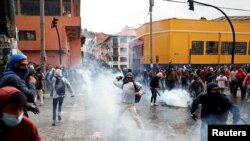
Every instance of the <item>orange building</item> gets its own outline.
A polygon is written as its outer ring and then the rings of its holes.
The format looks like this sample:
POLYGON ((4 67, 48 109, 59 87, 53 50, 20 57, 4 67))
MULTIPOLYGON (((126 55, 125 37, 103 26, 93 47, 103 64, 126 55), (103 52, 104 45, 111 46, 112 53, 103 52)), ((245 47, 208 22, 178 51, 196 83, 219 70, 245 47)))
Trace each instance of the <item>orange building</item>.
MULTIPOLYGON (((44 4, 45 20, 44 24, 45 32, 45 39, 46 61, 47 65, 60 65, 60 54, 62 59, 62 65, 68 67, 78 67, 82 64, 81 59, 81 41, 80 37, 81 31, 80 5, 80 0, 44 0, 44 4), (59 49, 59 42, 56 30, 55 28, 51 28, 51 24, 54 17, 58 19, 57 26, 60 38, 61 48, 61 55, 59 49)), ((41 49, 40 44, 40 1, 28 0, 14 0, 16 9, 16 24, 18 32, 18 47, 24 54, 28 56, 29 61, 40 65, 40 53, 41 49)))

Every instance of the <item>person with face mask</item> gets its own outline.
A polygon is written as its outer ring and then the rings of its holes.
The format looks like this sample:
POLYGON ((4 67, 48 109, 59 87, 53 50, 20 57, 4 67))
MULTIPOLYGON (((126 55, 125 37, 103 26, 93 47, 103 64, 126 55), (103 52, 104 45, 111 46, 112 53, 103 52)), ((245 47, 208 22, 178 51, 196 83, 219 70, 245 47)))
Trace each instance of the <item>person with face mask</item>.
POLYGON ((0 88, 6 86, 12 86, 16 88, 25 94, 28 103, 30 103, 25 106, 25 115, 28 116, 27 111, 31 111, 36 114, 40 113, 39 112, 39 110, 37 106, 31 104, 31 103, 35 103, 34 99, 36 94, 36 86, 35 88, 36 79, 32 76, 28 76, 29 72, 27 67, 28 63, 27 57, 25 55, 21 54, 14 54, 8 59, 7 66, 4 72, 0 77, 0 88))
POLYGON ((232 102, 225 94, 220 94, 220 89, 217 83, 213 82, 211 82, 207 84, 207 93, 201 94, 195 99, 194 100, 191 107, 191 116, 196 122, 197 118, 197 117, 195 113, 198 108, 198 105, 202 104, 201 105, 201 128, 200 132, 201 136, 201 141, 207 141, 208 139, 208 125, 226 125, 227 119, 228 121, 229 112, 231 112, 233 116, 233 124, 237 124, 237 123, 240 119, 240 114, 239 107, 232 102))
POLYGON ((9 86, 4 87, 0 88, 0 140, 3 141, 41 141, 41 139, 37 128, 33 122, 28 118, 24 116, 23 117, 24 111, 25 110, 23 110, 27 100, 25 95, 17 89, 13 87, 9 86))

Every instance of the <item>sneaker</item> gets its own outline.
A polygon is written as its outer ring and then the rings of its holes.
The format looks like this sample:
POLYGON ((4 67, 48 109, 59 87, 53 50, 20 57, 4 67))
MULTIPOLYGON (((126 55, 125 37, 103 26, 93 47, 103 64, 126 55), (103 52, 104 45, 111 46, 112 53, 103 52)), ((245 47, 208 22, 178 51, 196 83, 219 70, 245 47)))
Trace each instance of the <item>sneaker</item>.
POLYGON ((160 106, 158 104, 154 103, 154 106, 160 106))
POLYGON ((56 122, 54 120, 52 123, 52 126, 56 126, 56 122))
POLYGON ((58 120, 62 120, 61 115, 58 115, 58 120))
POLYGON ((151 107, 152 106, 155 104, 151 103, 151 107))

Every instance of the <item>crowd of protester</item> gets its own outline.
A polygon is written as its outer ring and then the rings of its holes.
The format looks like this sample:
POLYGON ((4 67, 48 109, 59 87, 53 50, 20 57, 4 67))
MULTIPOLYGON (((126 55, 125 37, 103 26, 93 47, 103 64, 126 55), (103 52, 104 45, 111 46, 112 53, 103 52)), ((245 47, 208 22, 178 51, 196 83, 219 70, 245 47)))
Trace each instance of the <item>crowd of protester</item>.
POLYGON ((237 98, 237 92, 240 91, 240 95, 241 99, 250 102, 250 93, 249 95, 250 89, 250 67, 247 65, 236 65, 232 67, 231 66, 223 65, 215 67, 213 66, 206 66, 202 67, 196 66, 195 67, 177 66, 170 65, 168 68, 149 69, 145 69, 141 74, 137 74, 137 79, 141 81, 144 85, 150 87, 150 83, 159 72, 164 75, 159 79, 159 89, 162 91, 168 90, 169 91, 175 89, 181 89, 186 90, 195 97, 197 97, 197 95, 206 91, 206 85, 211 82, 214 82, 218 84, 221 93, 225 93, 225 90, 229 91, 229 92, 233 98, 237 98))

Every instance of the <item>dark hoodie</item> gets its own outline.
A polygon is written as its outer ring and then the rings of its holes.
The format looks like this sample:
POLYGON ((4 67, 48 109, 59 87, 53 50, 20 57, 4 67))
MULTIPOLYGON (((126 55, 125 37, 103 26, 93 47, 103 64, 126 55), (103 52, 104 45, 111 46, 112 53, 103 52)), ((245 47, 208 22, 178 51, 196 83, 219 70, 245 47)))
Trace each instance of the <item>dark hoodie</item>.
POLYGON ((12 86, 18 89, 26 95, 27 99, 27 101, 31 103, 34 102, 34 98, 36 91, 35 84, 32 84, 25 81, 26 76, 27 78, 28 70, 22 70, 17 67, 16 66, 17 63, 22 60, 27 59, 27 58, 25 55, 21 54, 16 54, 12 56, 11 56, 9 60, 8 59, 7 67, 5 71, 1 77, 0 75, 0 87, 8 86, 12 86))
POLYGON ((228 117, 230 111, 233 115, 233 123, 237 123, 240 119, 240 114, 238 106, 233 103, 225 94, 215 93, 211 93, 210 90, 214 87, 218 87, 218 85, 212 82, 207 85, 207 93, 205 94, 200 94, 193 102, 191 109, 191 113, 193 113, 198 109, 198 105, 200 104, 202 105, 201 114, 201 119, 202 121, 207 123, 208 124, 226 124, 228 117))
POLYGON ((19 90, 13 87, 8 86, 6 87, 0 88, 0 141, 41 141, 41 139, 38 131, 36 126, 35 125, 31 120, 24 116, 23 117, 22 121, 17 125, 13 127, 9 127, 4 124, 2 120, 1 120, 4 107, 8 104, 8 101, 11 96, 15 93, 20 92, 19 90))

